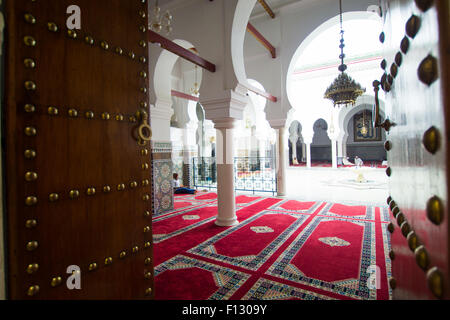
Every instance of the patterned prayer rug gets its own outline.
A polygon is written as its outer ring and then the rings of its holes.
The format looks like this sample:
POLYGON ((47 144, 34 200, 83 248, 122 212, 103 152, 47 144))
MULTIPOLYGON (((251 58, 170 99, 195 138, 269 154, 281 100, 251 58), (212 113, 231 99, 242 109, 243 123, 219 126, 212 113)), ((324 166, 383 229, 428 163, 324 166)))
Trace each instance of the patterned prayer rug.
POLYGON ((219 227, 214 224, 217 213, 217 194, 210 192, 203 192, 193 195, 175 196, 174 210, 153 217, 155 276, 155 289, 156 299, 197 300, 217 299, 268 300, 293 299, 312 300, 332 299, 359 300, 390 299, 391 294, 387 281, 391 273, 389 256, 390 244, 390 235, 387 231, 389 216, 387 207, 355 206, 322 202, 308 202, 243 195, 236 196, 236 213, 240 224, 230 227, 219 227))

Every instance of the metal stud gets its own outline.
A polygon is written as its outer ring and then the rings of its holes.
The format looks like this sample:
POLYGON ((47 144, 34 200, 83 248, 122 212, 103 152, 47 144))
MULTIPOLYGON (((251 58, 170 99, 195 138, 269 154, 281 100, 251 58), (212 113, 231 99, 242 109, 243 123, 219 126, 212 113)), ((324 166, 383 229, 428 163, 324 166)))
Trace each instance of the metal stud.
POLYGON ((37 224, 37 220, 33 219, 28 219, 30 220, 26 220, 25 225, 26 228, 28 229, 32 229, 36 228, 37 224))
POLYGON ((142 169, 144 170, 148 170, 149 169, 149 165, 147 163, 143 163, 142 165, 142 169))
POLYGON ((394 78, 390 73, 387 77, 387 83, 392 86, 394 82, 394 78))
POLYGON ((388 196, 387 201, 388 206, 389 204, 392 200, 392 197, 390 196, 388 196))
POLYGON ((142 56, 139 58, 139 60, 140 62, 145 64, 147 60, 146 57, 142 56))
POLYGON ((123 121, 124 120, 124 116, 122 114, 118 114, 115 116, 115 120, 118 121, 123 121))
POLYGON ((103 120, 109 120, 110 118, 110 114, 107 112, 103 112, 101 116, 103 120))
POLYGON ((144 228, 144 233, 146 233, 150 232, 150 228, 151 227, 147 226, 145 227, 144 228))
POLYGON ((396 279, 392 277, 390 277, 389 280, 389 284, 392 290, 394 290, 396 287, 396 279))
POLYGON ((150 196, 147 194, 145 195, 144 195, 142 199, 145 201, 149 201, 150 200, 150 196))
POLYGON ((408 222, 406 221, 404 221, 400 227, 402 233, 405 238, 406 238, 409 233, 410 233, 411 229, 411 228, 408 222))
POLYGON ((395 231, 395 227, 393 223, 389 223, 387 227, 388 231, 391 233, 393 233, 395 231))
POLYGON ((397 222, 400 227, 405 220, 406 222, 406 219, 403 213, 401 212, 399 212, 396 217, 397 222))
POLYGON ((36 67, 36 64, 34 60, 30 58, 25 58, 24 61, 24 65, 26 68, 33 69, 36 67))
POLYGON ((392 173, 392 169, 389 167, 387 167, 386 170, 386 174, 389 178, 390 177, 392 173))
POLYGON ((34 24, 36 23, 36 19, 32 14, 28 13, 27 12, 24 16, 25 21, 30 24, 34 24))
POLYGON ((36 205, 38 201, 37 197, 33 196, 27 196, 25 200, 25 204, 28 206, 32 206, 36 205))
POLYGON ((137 253, 139 251, 139 247, 138 246, 134 246, 132 249, 133 254, 134 253, 137 253))
POLYGON ((78 36, 77 32, 74 30, 69 29, 68 31, 67 29, 67 35, 70 36, 68 37, 72 39, 76 39, 78 36))
POLYGON ((396 218, 398 214, 400 211, 400 209, 396 206, 391 210, 394 217, 396 218))
POLYGON ((102 49, 107 50, 109 49, 109 44, 105 41, 101 41, 101 44, 100 44, 102 48, 102 49))
POLYGON ((395 78, 397 76, 398 72, 398 66, 394 63, 392 64, 391 65, 390 70, 390 74, 395 78))
POLYGON ((420 17, 416 16, 417 15, 412 15, 408 20, 405 27, 406 33, 409 37, 414 38, 417 34, 419 30, 421 25, 421 21, 420 17))
POLYGON ((423 136, 422 142, 426 150, 432 154, 435 154, 440 148, 440 139, 441 141, 439 130, 435 127, 433 126, 426 130, 423 136))
POLYGON ((36 273, 39 269, 39 264, 35 263, 34 263, 27 265, 26 271, 28 274, 32 274, 36 273))
POLYGON ((139 184, 135 181, 133 181, 130 183, 130 187, 132 188, 136 188, 138 185, 139 184))
POLYGON ((150 272, 145 272, 144 277, 144 278, 148 280, 151 279, 152 275, 152 273, 150 272))
POLYGON ((143 87, 141 87, 140 90, 140 92, 146 94, 147 92, 147 88, 143 87))
POLYGON ((144 186, 148 186, 149 184, 149 180, 148 179, 144 179, 142 182, 143 187, 144 186))
POLYGON ((151 259, 152 258, 149 257, 145 258, 144 263, 146 265, 150 265, 151 263, 151 259))
POLYGON ((89 264, 88 270, 91 271, 93 271, 97 269, 97 263, 93 262, 94 263, 89 264))
POLYGON ((432 267, 427 273, 426 275, 428 286, 431 291, 434 295, 436 297, 440 299, 443 297, 444 289, 444 277, 442 272, 436 267, 432 267))
POLYGON ((140 25, 142 26, 139 26, 139 30, 144 33, 147 31, 146 27, 144 25, 140 25))
POLYGON ((131 53, 130 51, 128 55, 131 59, 135 59, 135 53, 131 51, 131 53))
POLYGON ((144 247, 145 248, 149 248, 151 246, 151 242, 147 241, 149 242, 145 242, 144 247))
POLYGON ((37 180, 38 176, 39 175, 35 172, 29 171, 31 172, 26 172, 25 175, 25 180, 29 182, 37 180))
POLYGON ((428 254, 424 246, 422 245, 421 245, 415 249, 414 253, 416 260, 416 261, 420 268, 424 270, 425 271, 428 269, 430 261, 429 260, 428 254))
POLYGON ((126 251, 122 251, 121 253, 120 251, 119 257, 120 259, 124 259, 125 258, 127 254, 126 251))
POLYGON ((147 296, 152 294, 152 288, 147 288, 145 291, 145 295, 147 295, 147 296))
POLYGON ((58 30, 58 26, 53 22, 48 22, 47 25, 48 30, 51 32, 57 32, 58 30))
POLYGON ((122 55, 123 53, 123 49, 119 47, 117 47, 116 46, 115 51, 117 54, 122 55))
POLYGON ((393 250, 390 250, 389 255, 390 259, 393 260, 395 259, 395 254, 393 250))
POLYGON ((397 52, 397 54, 395 56, 394 60, 396 64, 396 65, 400 67, 402 63, 403 59, 402 53, 401 52, 397 52))
POLYGON ((55 202, 59 200, 59 195, 56 193, 51 193, 49 196, 49 201, 51 202, 55 202))
POLYGON ((72 108, 68 110, 68 113, 69 117, 77 117, 78 115, 78 111, 75 109, 72 108))
POLYGON ((125 188, 125 184, 120 184, 117 186, 117 190, 119 191, 123 191, 125 188))
POLYGON ((147 108, 148 105, 146 101, 142 101, 141 103, 140 101, 140 107, 143 108, 147 108))
POLYGON ((388 140, 387 140, 384 145, 384 147, 386 151, 390 151, 392 148, 392 142, 388 140))
POLYGON ((408 245, 410 249, 410 250, 414 252, 417 248, 417 247, 421 245, 421 244, 415 232, 416 231, 410 231, 408 235, 407 234, 407 239, 408 245))
POLYGON ((393 199, 391 202, 390 200, 389 207, 392 211, 393 209, 396 205, 397 205, 395 201, 393 199))
POLYGON ((379 36, 379 41, 382 43, 384 43, 385 39, 385 33, 383 32, 381 32, 379 36))
POLYGON ((433 4, 434 1, 432 0, 415 0, 416 5, 420 10, 424 12, 428 10, 433 4))
POLYGON ((436 58, 431 55, 429 55, 423 59, 419 66, 418 71, 418 76, 420 81, 429 86, 438 79, 438 62, 436 58))
POLYGON ((94 113, 92 111, 89 111, 85 112, 85 117, 88 119, 93 119, 94 117, 94 113))
POLYGON ((111 191, 111 187, 107 185, 106 184, 103 188, 103 192, 105 193, 109 193, 111 191))
POLYGON ((146 12, 143 10, 139 10, 139 16, 144 19, 146 16, 146 12))
POLYGON ((401 41, 400 47, 403 54, 405 54, 409 51, 409 47, 410 45, 408 37, 405 36, 401 41))
POLYGON ((37 87, 35 82, 30 80, 28 80, 24 82, 24 86, 26 90, 31 91, 35 91, 37 87))
POLYGON ((62 282, 62 278, 59 276, 52 278, 50 285, 53 287, 57 287, 57 286, 61 285, 62 282))
POLYGON ((24 155, 26 159, 34 159, 36 156, 36 151, 35 151, 31 149, 27 149, 26 151, 25 149, 24 155))
POLYGON ((430 221, 436 225, 440 225, 443 220, 444 212, 444 206, 440 198, 436 196, 432 196, 427 202, 426 210, 427 212, 427 216, 430 221))
POLYGON ((37 285, 32 285, 34 286, 30 286, 27 291, 27 295, 30 296, 34 296, 38 294, 40 290, 40 287, 37 285))
POLYGON ((147 73, 144 71, 142 71, 139 73, 140 77, 145 78, 143 79, 147 78, 147 73))
POLYGON ((36 111, 36 107, 34 105, 30 104, 25 104, 24 107, 24 111, 28 113, 34 113, 36 111))
POLYGON ((386 69, 387 65, 387 61, 384 59, 383 59, 380 64, 381 69, 384 69, 382 70, 386 69))
POLYGON ((94 46, 94 42, 95 42, 92 36, 87 35, 84 39, 87 44, 92 46, 93 44, 94 46))
POLYGON ((37 45, 37 41, 31 36, 25 36, 23 39, 25 45, 31 47, 35 47, 37 45))
POLYGON ((145 211, 144 214, 145 217, 149 217, 151 215, 149 211, 145 211))
POLYGON ((94 195, 95 195, 96 191, 97 190, 93 187, 91 187, 87 189, 87 195, 91 196, 94 195))
POLYGON ((142 149, 141 151, 141 155, 146 156, 144 155, 148 155, 148 149, 142 149))
POLYGON ((69 196, 71 199, 75 199, 79 197, 80 193, 79 190, 73 190, 69 191, 69 196))
POLYGON ((59 112, 57 107, 51 106, 47 109, 48 114, 53 116, 58 115, 58 111, 59 112))
POLYGON ((39 245, 37 241, 29 241, 26 246, 27 251, 33 251, 37 249, 39 245))
POLYGON ((107 257, 109 258, 106 258, 104 262, 106 264, 104 265, 109 265, 113 263, 113 261, 112 257, 107 257))

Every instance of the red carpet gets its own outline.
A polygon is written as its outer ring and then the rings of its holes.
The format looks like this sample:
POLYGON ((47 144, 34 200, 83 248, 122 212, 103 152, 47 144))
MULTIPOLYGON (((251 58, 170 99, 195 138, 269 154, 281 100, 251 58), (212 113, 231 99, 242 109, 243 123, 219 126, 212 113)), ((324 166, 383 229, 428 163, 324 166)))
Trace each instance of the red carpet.
MULTIPOLYGON (((363 167, 383 168, 387 168, 387 165, 382 165, 382 161, 365 161, 363 165, 363 167)), ((332 167, 332 163, 328 161, 312 161, 311 163, 311 167, 332 167)), ((305 167, 307 166, 306 162, 302 162, 298 164, 290 164, 291 167, 305 167)), ((348 168, 355 167, 355 165, 338 165, 338 168, 348 168)))
POLYGON ((215 194, 210 192, 175 198, 175 209, 169 213, 155 217, 153 226, 154 234, 155 288, 156 300, 183 300, 230 299, 234 300, 319 299, 390 299, 387 278, 390 274, 389 237, 386 228, 387 208, 350 206, 320 202, 306 202, 240 195, 236 197, 238 225, 231 227, 218 227, 214 223, 217 212, 215 194), (377 267, 378 289, 371 280, 372 273, 377 267))

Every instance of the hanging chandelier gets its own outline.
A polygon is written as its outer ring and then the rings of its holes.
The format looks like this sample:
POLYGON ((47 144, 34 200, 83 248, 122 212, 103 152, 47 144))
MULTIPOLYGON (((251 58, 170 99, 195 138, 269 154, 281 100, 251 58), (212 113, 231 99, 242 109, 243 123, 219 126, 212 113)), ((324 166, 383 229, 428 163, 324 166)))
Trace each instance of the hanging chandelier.
POLYGON ((160 33, 164 28, 167 35, 169 35, 172 31, 173 30, 171 25, 173 18, 171 14, 168 10, 164 13, 166 14, 161 14, 161 9, 159 6, 159 2, 160 1, 156 0, 155 5, 152 11, 152 14, 149 21, 149 29, 155 32, 160 33))
POLYGON ((363 136, 366 137, 369 131, 367 125, 365 117, 365 108, 363 111, 363 114, 362 127, 360 131, 363 136))
POLYGON ((341 72, 338 76, 328 88, 325 92, 324 97, 325 98, 333 101, 334 106, 338 106, 338 107, 351 105, 352 107, 355 103, 357 98, 362 95, 365 91, 365 89, 361 87, 361 85, 355 82, 345 71, 347 69, 347 65, 344 62, 345 55, 343 50, 345 46, 344 43, 344 36, 342 14, 342 0, 339 0, 340 10, 340 24, 341 32, 340 30, 341 37, 339 46, 341 50, 341 53, 339 57, 341 61, 341 63, 337 69, 341 72))
POLYGON ((200 94, 199 93, 199 86, 197 78, 197 70, 198 68, 196 64, 195 67, 195 74, 194 87, 190 89, 191 94, 196 95, 200 94))

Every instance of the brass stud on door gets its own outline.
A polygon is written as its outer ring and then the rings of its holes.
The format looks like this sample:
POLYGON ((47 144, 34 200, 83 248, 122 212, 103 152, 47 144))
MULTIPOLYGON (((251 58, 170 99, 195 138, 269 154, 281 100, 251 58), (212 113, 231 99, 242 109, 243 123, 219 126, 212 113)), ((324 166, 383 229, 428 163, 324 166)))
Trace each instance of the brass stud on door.
POLYGON ((398 67, 394 62, 392 65, 391 63, 390 72, 390 73, 394 79, 397 76, 398 72, 398 67))
POLYGON ((143 87, 141 87, 140 90, 140 92, 146 94, 147 92, 147 88, 143 87))
POLYGON ((149 211, 145 211, 144 214, 145 217, 149 217, 150 216, 150 212, 149 211))
POLYGON ((79 197, 80 193, 78 190, 71 190, 69 193, 70 200, 71 199, 75 199, 79 197))
POLYGON ((33 219, 28 219, 30 220, 26 220, 25 225, 26 228, 28 229, 32 229, 36 228, 37 224, 37 220, 33 219))
POLYGON ((28 80, 24 82, 24 88, 28 91, 35 91, 37 87, 35 82, 30 80, 28 80))
POLYGON ((77 32, 74 30, 69 29, 68 31, 67 29, 67 34, 69 38, 74 39, 76 39, 78 36, 77 32))
POLYGON ((135 253, 137 253, 139 251, 139 247, 137 246, 136 246, 132 248, 132 252, 135 253))
POLYGON ((390 196, 388 196, 387 201, 388 206, 389 204, 392 200, 392 197, 390 196))
POLYGON ((31 47, 35 47, 37 45, 37 41, 31 36, 25 36, 23 39, 25 45, 31 47))
POLYGON ((109 258, 106 258, 104 262, 106 264, 104 265, 109 265, 113 263, 113 261, 112 257, 107 257, 109 258))
POLYGON ((395 201, 393 200, 389 203, 389 207, 392 211, 393 209, 396 205, 397 205, 395 201))
POLYGON ((403 213, 401 212, 400 211, 396 217, 397 222, 400 227, 405 220, 406 222, 406 218, 405 218, 403 213))
POLYGON ((55 202, 59 200, 59 195, 56 193, 51 193, 49 196, 49 201, 51 202, 55 202))
POLYGON ((396 218, 398 214, 400 211, 400 210, 396 205, 391 211, 394 217, 396 218))
POLYGON ((444 206, 440 198, 436 196, 432 196, 427 202, 426 208, 427 214, 428 219, 434 224, 436 225, 440 225, 443 220, 444 212, 444 206))
POLYGON ((93 187, 91 187, 87 189, 87 195, 91 196, 94 195, 95 195, 96 191, 97 190, 93 187))
POLYGON ((149 201, 150 200, 150 196, 146 194, 147 195, 144 195, 142 199, 145 201, 149 201))
POLYGON ((123 121, 124 120, 124 116, 122 114, 118 114, 115 116, 115 120, 118 121, 123 121))
POLYGON ((435 297, 439 298, 439 299, 443 297, 444 287, 444 277, 442 272, 436 267, 432 267, 427 273, 426 275, 428 286, 431 291, 434 295, 435 297))
POLYGON ((103 192, 105 193, 109 193, 111 191, 111 187, 107 185, 106 184, 103 188, 103 192))
POLYGON ((95 42, 92 36, 85 36, 84 41, 85 39, 85 43, 87 43, 87 44, 92 46, 93 44, 94 46, 94 42, 95 42))
POLYGON ((388 231, 391 233, 393 233, 395 231, 395 227, 393 223, 389 223, 387 227, 388 231))
POLYGON ((381 69, 385 70, 387 66, 387 62, 384 58, 380 64, 381 69))
POLYGON ((411 228, 408 222, 406 221, 404 221, 400 227, 402 233, 405 238, 406 238, 409 233, 410 233, 411 229, 411 228))
POLYGON ((48 30, 51 32, 57 32, 58 30, 58 26, 53 22, 48 22, 47 25, 48 30))
POLYGON ((139 46, 142 46, 140 47, 145 48, 147 46, 147 42, 144 40, 140 40, 139 42, 139 46))
POLYGON ((428 269, 430 261, 429 260, 428 254, 424 246, 422 245, 421 245, 415 249, 414 253, 418 266, 425 271, 428 269))
POLYGON ((101 41, 101 45, 100 43, 102 49, 107 50, 109 49, 109 44, 105 41, 101 41))
POLYGON ((389 279, 389 284, 392 290, 394 290, 396 287, 396 279, 392 277, 390 278, 389 279))
POLYGON ((402 63, 403 57, 401 52, 397 52, 397 54, 395 56, 394 60, 397 66, 400 67, 402 63))
POLYGON ((385 39, 385 33, 383 32, 381 32, 379 36, 379 41, 382 43, 384 43, 385 39))
POLYGON ((148 149, 142 149, 141 151, 141 155, 146 156, 144 155, 148 155, 148 149))
POLYGON ((147 288, 145 291, 145 295, 147 295, 147 296, 152 294, 152 288, 147 288))
POLYGON ((416 5, 420 10, 424 12, 428 10, 433 4, 434 1, 432 0, 415 0, 416 5))
POLYGON ((149 165, 147 163, 143 163, 142 165, 142 169, 144 170, 148 170, 149 169, 149 165))
POLYGON ((409 44, 409 39, 405 36, 401 41, 400 47, 403 54, 406 54, 409 50, 410 42, 409 44))
POLYGON ((147 78, 147 73, 144 71, 142 71, 139 73, 140 77, 145 78, 143 79, 147 78))
POLYGON ((139 30, 144 33, 147 31, 146 27, 144 25, 140 25, 142 26, 139 26, 139 30))
POLYGON ((393 250, 390 250, 389 255, 390 259, 393 260, 395 259, 395 254, 393 250))
POLYGON ((33 59, 29 58, 25 58, 24 61, 24 65, 26 68, 33 69, 36 67, 36 63, 33 59))
POLYGON ((125 188, 125 184, 120 184, 117 186, 117 190, 119 191, 123 191, 125 188))
POLYGON ((387 140, 384 145, 384 147, 386 151, 390 151, 392 148, 392 142, 388 140, 387 140))
POLYGON ((91 271, 93 271, 97 269, 97 265, 94 261, 94 263, 89 264, 88 270, 91 271))
POLYGON ((409 37, 414 38, 417 34, 421 26, 421 21, 420 17, 416 16, 417 15, 412 15, 408 20, 405 27, 406 33, 409 37))
POLYGON ((422 142, 426 150, 432 154, 435 154, 440 148, 440 134, 437 128, 433 126, 426 130, 423 136, 422 142))
POLYGON ((418 71, 418 76, 420 81, 429 86, 438 79, 438 62, 436 58, 431 55, 429 55, 423 59, 419 66, 418 71))
POLYGON ((40 287, 37 285, 32 285, 34 286, 30 286, 27 291, 27 295, 30 296, 34 296, 38 294, 40 290, 40 287))
POLYGON ((144 264, 146 265, 150 265, 151 263, 151 258, 147 257, 146 259, 145 257, 144 264))
POLYGON ((39 245, 37 241, 29 241, 26 246, 27 251, 33 251, 37 249, 39 245))
POLYGON ((62 282, 62 278, 59 276, 52 278, 50 285, 53 287, 57 287, 57 286, 61 285, 62 282))
POLYGON ((121 253, 120 251, 119 257, 120 259, 124 259, 127 255, 126 251, 122 251, 121 253))
POLYGON ((29 171, 31 172, 26 172, 25 175, 25 180, 29 182, 37 180, 38 176, 39 175, 35 172, 29 171))
POLYGON ((146 249, 151 247, 151 242, 147 241, 149 242, 145 242, 144 247, 145 249, 146 247, 146 249))
POLYGON ((27 149, 26 151, 25 149, 24 155, 26 159, 34 159, 36 156, 36 151, 35 151, 31 149, 27 149))
POLYGON ((93 119, 94 117, 94 113, 92 111, 88 111, 85 113, 85 117, 88 119, 93 119))
POLYGON ((414 252, 417 248, 417 247, 421 245, 421 244, 415 232, 411 230, 407 236, 407 240, 409 248, 414 252))
POLYGON ((130 187, 132 188, 136 188, 138 185, 136 181, 134 181, 130 183, 130 187))
POLYGON ((135 53, 133 52, 129 52, 128 56, 130 57, 128 58, 135 59, 135 53))
POLYGON ((78 111, 75 109, 72 108, 68 110, 68 114, 70 118, 71 117, 74 118, 78 116, 78 111))
POLYGON ((151 279, 152 275, 152 273, 150 272, 145 272, 144 277, 147 281, 148 280, 151 279))
POLYGON ((123 53, 123 49, 119 47, 117 47, 116 46, 115 51, 117 54, 122 55, 123 53))
POLYGON ((146 57, 142 56, 139 58, 139 60, 140 62, 144 64, 145 64, 147 60, 146 57))
POLYGON ((392 173, 392 169, 389 167, 388 166, 386 170, 386 174, 389 178, 390 177, 392 173))
POLYGON ((50 115, 54 116, 58 115, 59 111, 57 107, 50 106, 47 110, 47 113, 50 115))
POLYGON ((146 12, 143 10, 139 10, 139 16, 144 19, 146 16, 146 12))
POLYGON ((109 120, 110 118, 110 114, 107 112, 103 112, 101 116, 103 120, 109 120))
POLYGON ((28 113, 34 113, 36 111, 36 107, 34 105, 30 104, 25 104, 24 107, 24 111, 28 113))
POLYGON ((27 265, 26 272, 29 274, 33 274, 37 272, 39 268, 39 264, 35 263, 34 263, 27 265))
POLYGON ((147 226, 145 227, 144 228, 144 233, 146 233, 150 232, 150 228, 151 227, 147 226))
POLYGON ((37 197, 33 196, 27 196, 25 200, 25 204, 28 206, 32 206, 36 205, 38 201, 37 197))
POLYGON ((25 21, 30 24, 36 24, 36 19, 32 14, 28 13, 27 12, 24 16, 25 21))

